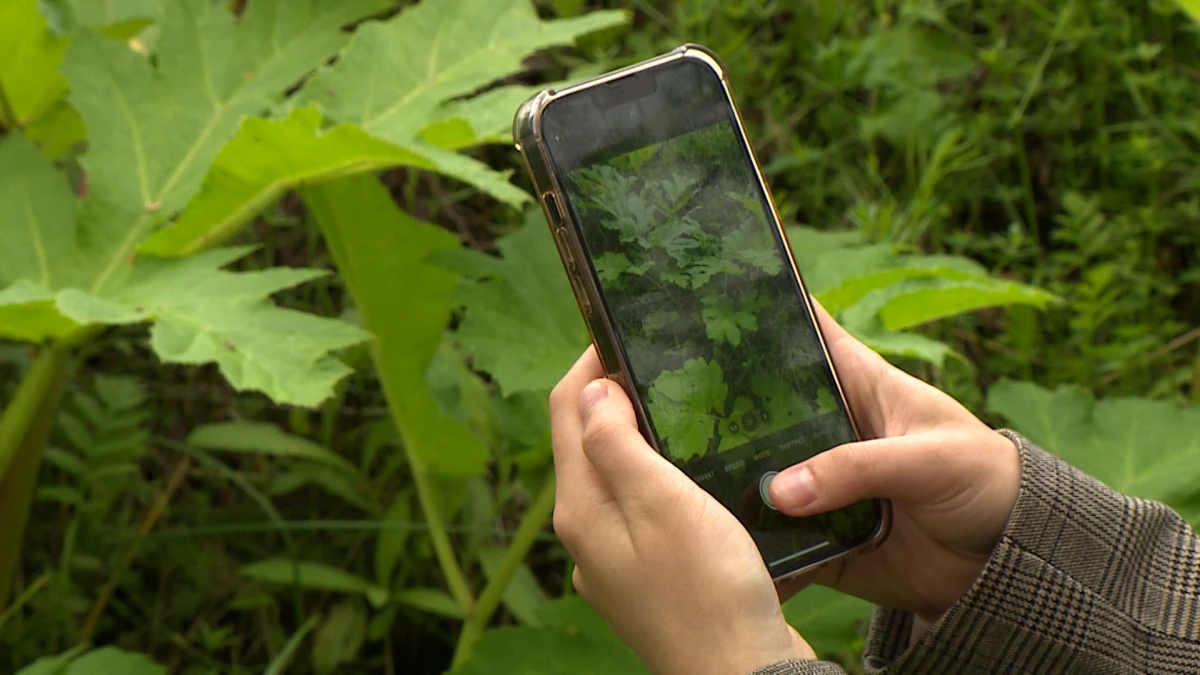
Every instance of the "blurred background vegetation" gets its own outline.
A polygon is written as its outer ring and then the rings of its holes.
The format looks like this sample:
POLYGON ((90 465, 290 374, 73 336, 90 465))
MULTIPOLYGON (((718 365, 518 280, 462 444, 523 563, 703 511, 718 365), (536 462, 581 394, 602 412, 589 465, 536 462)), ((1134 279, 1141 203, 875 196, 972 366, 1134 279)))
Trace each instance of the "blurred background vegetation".
MULTIPOLYGON (((287 51, 257 21, 287 28, 279 0, 48 1, 0 0, 0 249, 0 395, 6 407, 0 451, 0 549, 0 662, 0 672, 53 673, 442 673, 628 673, 640 666, 569 588, 571 563, 547 525, 553 497, 544 395, 587 340, 506 128, 518 102, 541 85, 590 76, 696 41, 720 53, 811 289, 853 331, 900 365, 951 393, 994 426, 1012 426, 1123 491, 1167 501, 1200 523, 1200 33, 1175 0, 691 0, 619 2, 592 0, 424 0, 418 3, 296 1, 289 77, 268 50, 287 51), (80 230, 129 233, 131 280, 84 285, 93 301, 71 305, 46 273, 36 315, 16 313, 28 243, 22 198, 44 216, 75 193, 83 202, 80 230), (174 299, 284 273, 288 266, 330 271, 273 278, 244 293, 328 320, 303 324, 292 313, 254 314, 213 290, 213 314, 174 299), (140 316, 151 305, 218 324, 205 354, 170 349, 164 309, 149 341, 140 316), (117 229, 116 204, 136 166, 143 188, 173 170, 187 190, 167 181, 117 229), (212 123, 193 123, 191 95, 209 87, 212 123), (259 380, 230 363, 231 354, 263 362, 259 380), (318 334, 325 341, 292 362, 296 339, 318 334), (452 46, 434 44, 452 17, 473 17, 451 34, 452 46), (194 43, 241 52, 214 56, 188 51, 194 43), (245 90, 273 77, 273 88, 251 101, 245 90), (137 129, 161 157, 146 164, 137 129), (41 399, 22 395, 23 386, 45 380, 41 399), (170 150, 171 132, 186 140, 193 152, 170 150)), ((788 604, 787 615, 823 656, 856 667, 869 605, 813 588, 788 604)))

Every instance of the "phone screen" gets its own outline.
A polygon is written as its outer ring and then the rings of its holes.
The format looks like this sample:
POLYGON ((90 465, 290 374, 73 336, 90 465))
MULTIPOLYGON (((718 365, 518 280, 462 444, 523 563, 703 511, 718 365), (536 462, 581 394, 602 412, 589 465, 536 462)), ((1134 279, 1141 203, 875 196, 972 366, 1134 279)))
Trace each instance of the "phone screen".
POLYGON ((594 274, 657 449, 735 514, 753 536, 774 577, 860 545, 880 527, 879 504, 867 500, 822 516, 798 519, 782 515, 771 506, 765 489, 771 474, 856 437, 803 299, 802 289, 774 223, 774 216, 716 72, 693 59, 682 59, 550 102, 543 112, 543 134, 565 190, 568 204, 594 274))

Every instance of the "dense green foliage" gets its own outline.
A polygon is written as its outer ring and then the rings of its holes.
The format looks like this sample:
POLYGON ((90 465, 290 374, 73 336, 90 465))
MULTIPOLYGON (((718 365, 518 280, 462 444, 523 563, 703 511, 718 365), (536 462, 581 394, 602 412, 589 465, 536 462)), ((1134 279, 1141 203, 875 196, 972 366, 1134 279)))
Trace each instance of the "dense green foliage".
MULTIPOLYGON (((515 106, 540 84, 587 76, 695 40, 721 53, 811 291, 853 332, 898 363, 956 395, 992 424, 1009 424, 1119 489, 1168 502, 1200 522, 1200 211, 1195 168, 1200 165, 1200 34, 1172 0, 812 2, 688 0, 633 5, 589 0, 220 0, 0 0, 0 449, 0 672, 35 674, 438 672, 638 673, 636 659, 569 589, 571 563, 546 526, 553 497, 545 394, 588 342, 552 242, 531 201, 507 132, 515 106)), ((823 589, 807 589, 784 610, 821 654, 854 664, 869 606, 823 589)), ((732 347, 752 329, 736 311, 713 304, 704 337, 732 347)), ((607 274, 645 276, 641 261, 612 259, 607 274)))

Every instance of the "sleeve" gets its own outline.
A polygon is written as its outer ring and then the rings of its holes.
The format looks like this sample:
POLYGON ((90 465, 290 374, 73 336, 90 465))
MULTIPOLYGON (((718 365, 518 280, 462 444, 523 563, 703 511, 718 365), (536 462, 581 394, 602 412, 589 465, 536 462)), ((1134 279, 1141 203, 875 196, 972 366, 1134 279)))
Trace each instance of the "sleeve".
POLYGON ((1200 541, 1180 516, 1162 504, 1117 494, 1096 480, 1047 453, 1015 433, 1003 431, 1019 447, 1022 465, 1022 482, 1017 502, 999 544, 973 587, 910 646, 911 614, 883 608, 874 615, 864 661, 869 673, 1200 673, 1200 541))
POLYGON ((837 665, 826 661, 802 660, 789 660, 787 661, 779 662, 755 671, 750 675, 845 675, 845 671, 837 665))

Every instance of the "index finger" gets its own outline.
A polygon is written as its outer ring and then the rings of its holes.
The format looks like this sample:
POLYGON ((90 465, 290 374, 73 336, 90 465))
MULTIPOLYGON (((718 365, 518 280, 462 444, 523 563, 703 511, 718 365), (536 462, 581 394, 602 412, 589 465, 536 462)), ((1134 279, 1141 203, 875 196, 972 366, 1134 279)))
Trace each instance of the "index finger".
POLYGON ((550 397, 550 409, 553 457, 558 484, 567 490, 560 490, 559 494, 585 501, 599 502, 612 500, 612 496, 584 455, 582 447, 583 424, 580 408, 580 393, 587 384, 606 375, 594 347, 590 346, 582 355, 552 391, 550 397))

